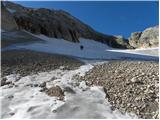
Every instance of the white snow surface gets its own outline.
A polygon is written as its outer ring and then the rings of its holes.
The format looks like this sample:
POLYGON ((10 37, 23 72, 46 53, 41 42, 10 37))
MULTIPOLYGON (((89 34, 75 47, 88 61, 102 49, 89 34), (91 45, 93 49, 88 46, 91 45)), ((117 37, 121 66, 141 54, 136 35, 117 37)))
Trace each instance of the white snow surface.
POLYGON ((158 56, 159 54, 159 47, 155 47, 153 48, 139 48, 132 50, 127 50, 129 49, 123 50, 109 50, 107 51, 111 51, 119 52, 124 53, 122 52, 126 53, 131 53, 137 55, 135 54, 139 55, 143 55, 154 56, 158 56))
POLYGON ((135 50, 126 50, 114 49, 110 47, 105 44, 92 40, 82 38, 78 39, 80 40, 80 43, 76 43, 70 42, 66 40, 62 39, 50 38, 46 36, 42 35, 36 35, 29 33, 30 34, 43 40, 44 40, 44 42, 40 42, 29 44, 16 44, 2 49, 2 50, 17 49, 25 49, 43 52, 60 54, 65 55, 66 55, 83 59, 90 59, 94 60, 99 59, 99 60, 118 59, 122 59, 126 58, 135 59, 148 59, 146 60, 154 59, 158 59, 158 50, 160 49, 156 48, 135 50), (84 46, 83 50, 80 49, 81 44, 82 45, 84 46))
POLYGON ((1 32, 5 32, 5 30, 4 29, 0 29, 1 32))
POLYGON ((11 14, 16 12, 16 10, 8 8, 7 9, 11 14))
POLYGON ((7 85, 0 87, 2 94, 0 98, 2 105, 1 118, 38 118, 41 119, 48 118, 138 118, 132 114, 126 114, 128 113, 123 114, 118 110, 112 111, 110 103, 105 98, 105 94, 101 86, 95 86, 91 87, 87 86, 85 82, 79 82, 76 80, 71 79, 75 74, 84 75, 89 69, 93 68, 93 64, 82 65, 78 70, 70 70, 70 71, 59 69, 53 71, 47 72, 43 72, 38 74, 25 76, 26 77, 19 78, 19 75, 14 74, 7 76, 7 81, 12 81, 13 85, 7 85), (75 93, 65 92, 65 97, 64 101, 60 101, 57 97, 52 97, 48 96, 45 92, 40 92, 41 88, 39 85, 44 82, 48 83, 47 84, 47 88, 58 85, 62 88, 62 91, 65 87, 69 87, 75 91, 75 93), (34 86, 37 84, 39 86, 34 86), (56 78, 55 80, 52 78, 56 78))

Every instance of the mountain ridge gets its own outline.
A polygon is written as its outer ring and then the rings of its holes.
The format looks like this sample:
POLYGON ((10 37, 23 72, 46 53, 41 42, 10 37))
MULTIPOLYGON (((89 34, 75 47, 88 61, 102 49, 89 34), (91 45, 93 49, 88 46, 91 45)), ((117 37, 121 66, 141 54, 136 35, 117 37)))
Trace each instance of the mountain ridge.
POLYGON ((39 8, 37 9, 24 7, 18 4, 12 3, 14 2, 7 2, 9 1, 5 2, 6 6, 6 8, 8 8, 15 11, 15 12, 12 13, 15 20, 20 29, 24 29, 32 33, 37 34, 43 34, 49 37, 62 38, 69 41, 74 42, 79 42, 79 38, 81 37, 89 39, 92 39, 96 41, 104 43, 114 48, 131 48, 131 45, 130 47, 129 42, 124 39, 122 40, 120 39, 121 42, 119 42, 119 37, 114 36, 110 35, 106 35, 96 31, 93 28, 82 22, 80 20, 73 16, 69 13, 63 10, 58 10, 43 8, 39 8))
POLYGON ((10 12, 8 12, 4 5, 1 3, 1 17, 2 15, 1 20, 1 24, 2 22, 1 27, 4 31, 5 30, 9 31, 18 30, 18 25, 17 25, 15 20, 10 12))
POLYGON ((34 34, 41 34, 46 35, 46 36, 55 38, 62 39, 72 42, 79 43, 79 38, 84 38, 93 40, 106 44, 111 47, 115 48, 128 49, 138 48, 145 47, 145 48, 150 47, 157 47, 159 43, 158 39, 159 39, 158 31, 159 29, 157 26, 148 28, 145 30, 141 32, 135 32, 131 33, 131 36, 127 39, 122 36, 111 35, 107 35, 103 33, 98 32, 91 27, 69 13, 63 10, 59 10, 44 8, 40 8, 34 9, 36 8, 25 7, 19 4, 13 3, 14 2, 4 1, 5 5, 2 4, 2 29, 4 29, 4 27, 10 27, 17 28, 12 30, 25 30, 34 34), (5 22, 6 17, 11 18, 6 21, 5 22))

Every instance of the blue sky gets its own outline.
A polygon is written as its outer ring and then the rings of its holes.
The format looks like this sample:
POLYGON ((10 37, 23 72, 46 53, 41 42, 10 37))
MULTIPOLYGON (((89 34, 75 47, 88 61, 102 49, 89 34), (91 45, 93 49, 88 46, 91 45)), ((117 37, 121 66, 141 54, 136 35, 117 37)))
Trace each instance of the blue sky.
POLYGON ((158 25, 159 20, 158 19, 158 6, 158 2, 154 1, 140 1, 142 2, 136 1, 131 1, 133 2, 125 1, 100 1, 102 2, 94 1, 79 1, 75 2, 53 1, 41 1, 37 2, 33 1, 18 1, 16 2, 24 6, 36 8, 43 8, 58 9, 62 9, 68 12, 93 28, 99 32, 112 35, 121 35, 127 38, 130 36, 131 32, 142 31, 146 28, 158 25))

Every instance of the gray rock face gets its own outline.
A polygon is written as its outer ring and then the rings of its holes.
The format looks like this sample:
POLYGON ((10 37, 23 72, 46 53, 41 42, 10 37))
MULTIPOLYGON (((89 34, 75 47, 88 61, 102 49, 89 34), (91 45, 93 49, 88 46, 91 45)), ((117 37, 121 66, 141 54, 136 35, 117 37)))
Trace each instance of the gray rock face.
POLYGON ((9 13, 1 1, 1 21, 2 25, 1 23, 1 28, 6 31, 11 31, 18 30, 18 26, 17 26, 16 22, 11 14, 12 13, 9 13))
POLYGON ((115 36, 116 38, 117 43, 120 45, 128 46, 126 47, 129 48, 134 48, 128 45, 129 44, 128 39, 126 39, 122 36, 115 36))
POLYGON ((134 47, 134 48, 138 48, 137 47, 141 34, 143 33, 139 32, 133 32, 135 33, 131 33, 131 38, 130 36, 129 41, 130 45, 134 47))
POLYGON ((157 26, 149 28, 148 28, 142 32, 138 32, 132 33, 130 39, 129 37, 129 41, 130 45, 136 48, 143 48, 154 47, 158 47, 159 43, 159 27, 157 26))
POLYGON ((69 41, 74 42, 79 42, 79 38, 81 37, 89 39, 92 39, 107 44, 112 47, 117 48, 130 48, 130 46, 128 42, 123 39, 120 40, 124 42, 119 42, 119 38, 115 37, 116 36, 105 35, 98 32, 97 32, 89 26, 85 24, 79 20, 68 13, 62 10, 57 10, 42 8, 37 9, 29 8, 24 7, 11 2, 6 2, 6 6, 7 8, 15 10, 16 12, 13 13, 13 15, 20 29, 24 29, 35 34, 43 34, 50 37, 58 38, 62 38, 69 41))

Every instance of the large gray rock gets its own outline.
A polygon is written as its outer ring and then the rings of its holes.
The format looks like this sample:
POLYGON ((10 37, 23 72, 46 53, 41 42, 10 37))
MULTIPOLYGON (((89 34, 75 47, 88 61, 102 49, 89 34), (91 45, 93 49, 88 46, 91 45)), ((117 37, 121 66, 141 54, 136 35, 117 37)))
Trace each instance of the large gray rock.
POLYGON ((135 47, 131 47, 129 44, 129 43, 128 39, 126 39, 122 36, 116 36, 115 35, 117 44, 125 47, 126 45, 127 48, 131 48, 131 49, 135 47))
POLYGON ((130 36, 129 41, 130 45, 134 47, 135 48, 139 47, 138 46, 138 44, 141 34, 143 33, 141 32, 135 32, 131 33, 131 38, 130 36))
POLYGON ((130 39, 129 37, 129 41, 130 45, 136 48, 143 48, 154 47, 158 47, 159 45, 159 27, 157 26, 153 27, 151 27, 146 29, 142 32, 138 32, 132 33, 130 39))
POLYGON ((6 7, 10 9, 17 11, 13 13, 13 15, 20 29, 24 29, 35 34, 43 34, 50 37, 58 38, 62 38, 69 41, 74 42, 79 42, 79 38, 81 37, 89 39, 92 39, 107 44, 112 47, 117 48, 130 48, 130 46, 128 42, 125 39, 121 38, 121 40, 115 36, 107 35, 97 32, 89 26, 85 24, 79 20, 68 13, 62 10, 58 10, 42 8, 36 9, 23 7, 23 6, 10 2, 6 2, 6 7), (124 42, 119 42, 119 40, 122 41, 124 42))
POLYGON ((18 30, 18 27, 15 20, 12 15, 5 7, 1 1, 1 29, 7 31, 13 31, 18 30))

